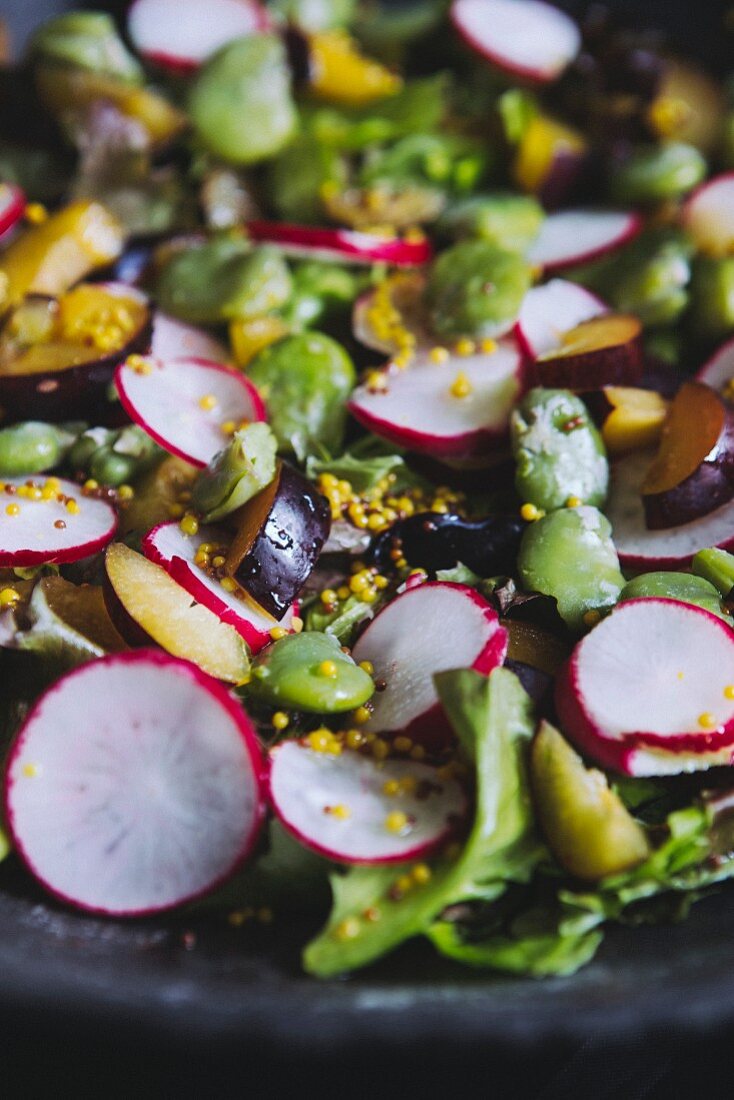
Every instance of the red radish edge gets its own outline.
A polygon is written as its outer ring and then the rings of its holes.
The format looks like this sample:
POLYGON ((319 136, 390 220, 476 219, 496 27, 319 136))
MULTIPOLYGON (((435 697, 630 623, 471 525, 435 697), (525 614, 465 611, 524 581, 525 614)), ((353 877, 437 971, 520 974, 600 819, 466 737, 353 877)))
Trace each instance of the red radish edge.
POLYGON ((245 711, 223 686, 189 661, 174 657, 155 649, 136 649, 106 656, 73 669, 51 685, 34 704, 13 741, 6 760, 4 776, 3 805, 4 817, 16 850, 31 873, 50 895, 77 909, 108 916, 142 917, 167 910, 210 894, 231 877, 247 860, 254 850, 265 818, 267 783, 265 765, 253 727, 245 711), (47 698, 72 679, 77 680, 102 663, 122 665, 150 664, 168 668, 174 667, 187 676, 212 696, 233 722, 241 736, 252 770, 255 804, 250 834, 245 845, 232 866, 201 890, 169 903, 132 910, 112 911, 102 906, 87 905, 70 895, 53 887, 37 872, 19 832, 12 804, 13 782, 10 772, 24 747, 30 725, 38 719, 47 698))
MULTIPOLYGON (((126 370, 134 373, 124 361, 116 369, 114 380, 123 408, 130 418, 142 428, 157 443, 167 451, 195 466, 202 468, 206 466, 217 451, 212 452, 207 460, 192 455, 168 439, 159 428, 150 425, 131 398, 126 385, 126 370)), ((259 393, 250 380, 233 368, 226 365, 195 357, 188 357, 163 361, 149 357, 149 361, 154 370, 174 367, 178 363, 194 364, 209 371, 218 372, 238 381, 242 388, 247 394, 252 410, 250 421, 266 421, 265 406, 259 393)), ((223 419, 236 419, 223 410, 221 414, 223 419)), ((226 446, 227 440, 223 434, 220 450, 226 446)))
MULTIPOLYGON (((526 386, 522 358, 509 343, 500 344, 496 352, 465 357, 455 357, 448 363, 433 364, 430 360, 414 361, 406 368, 399 368, 389 364, 381 371, 388 379, 387 390, 373 393, 368 385, 359 386, 353 392, 347 407, 352 416, 375 435, 413 451, 426 453, 434 457, 457 458, 478 457, 494 450, 504 442, 508 434, 510 412, 526 386), (494 425, 483 425, 463 431, 440 434, 406 424, 390 417, 390 382, 406 382, 405 399, 409 403, 408 418, 417 418, 415 401, 410 405, 411 392, 410 381, 415 382, 415 372, 432 372, 430 382, 436 381, 445 391, 445 397, 456 402, 476 400, 476 393, 464 398, 453 398, 448 394, 458 372, 470 371, 473 360, 489 361, 501 351, 511 352, 516 356, 514 371, 516 387, 511 399, 505 399, 506 415, 494 425)), ((426 399, 438 398, 440 394, 437 389, 432 396, 429 391, 426 399)), ((509 366, 504 380, 509 381, 511 374, 509 366)), ((439 402, 437 408, 446 407, 439 402)))
MULTIPOLYGON (((151 529, 142 541, 141 550, 151 561, 160 566, 199 603, 208 608, 224 622, 233 627, 245 640, 253 653, 257 653, 271 641, 270 628, 260 629, 252 620, 247 618, 248 610, 253 615, 260 611, 264 621, 292 632, 292 618, 298 614, 298 604, 294 603, 282 620, 276 621, 252 601, 251 605, 238 599, 241 610, 238 610, 206 585, 189 559, 176 555, 168 557, 160 549, 157 539, 167 529, 181 530, 176 521, 162 523, 151 529)), ((200 527, 197 536, 181 536, 191 542, 192 547, 206 541, 212 541, 213 528, 200 527)))
POLYGON ((257 243, 270 243, 306 256, 321 253, 344 262, 350 261, 369 264, 382 262, 399 267, 423 266, 432 259, 432 248, 429 240, 410 241, 399 237, 381 237, 377 235, 346 229, 337 229, 263 221, 250 221, 246 226, 250 238, 257 243))
POLYGON ((603 300, 580 285, 561 279, 553 279, 547 283, 534 287, 527 293, 523 302, 515 329, 515 334, 519 345, 524 354, 533 361, 539 356, 560 347, 563 334, 585 321, 609 313, 609 308, 603 300))
MULTIPOLYGON (((734 171, 726 171, 704 181, 689 194, 684 202, 681 214, 682 223, 696 243, 705 251, 710 251, 706 247, 713 235, 714 239, 711 253, 717 255, 727 255, 730 251, 730 247, 734 242, 734 171), (724 234, 717 231, 712 233, 696 231, 695 222, 700 210, 702 201, 713 198, 716 205, 716 196, 709 193, 715 192, 722 183, 728 192, 730 187, 732 194, 723 196, 723 206, 728 207, 727 212, 730 216, 730 225, 724 229, 724 234)), ((712 212, 716 221, 716 206, 712 212)))
MULTIPOLYGON (((337 756, 315 752, 304 743, 291 740, 276 746, 270 751, 267 781, 269 802, 282 825, 304 846, 328 859, 353 865, 380 865, 400 863, 428 856, 444 845, 457 831, 458 824, 465 818, 468 802, 465 791, 456 780, 438 780, 435 767, 402 759, 389 759, 379 764, 372 758, 349 749, 337 756), (391 844, 397 846, 403 838, 398 835, 390 836, 385 829, 382 854, 355 855, 353 850, 348 854, 343 846, 333 846, 315 838, 319 824, 323 828, 335 823, 338 841, 338 830, 344 828, 345 840, 350 839, 347 831, 362 823, 351 817, 343 821, 333 817, 322 807, 320 811, 308 805, 306 797, 294 799, 297 816, 284 812, 285 792, 277 785, 277 771, 295 752, 309 754, 304 759, 333 771, 349 768, 373 773, 375 785, 384 801, 380 809, 380 826, 384 827, 384 818, 393 810, 406 810, 405 797, 383 795, 382 788, 387 778, 409 775, 423 778, 429 782, 453 783, 455 793, 460 794, 455 813, 446 814, 445 822, 440 830, 410 846, 388 853, 391 844)), ((303 779, 298 786, 298 793, 305 791, 313 792, 315 784, 303 779)), ((360 778, 358 797, 367 792, 369 778, 360 778)), ((411 801, 419 813, 426 800, 413 797, 411 801)), ((347 794, 347 806, 352 810, 354 795, 347 794)))
POLYGON ((26 196, 22 189, 13 183, 2 181, 0 185, 0 238, 4 236, 23 216, 26 206, 26 196))
MULTIPOLYGON (((506 73, 534 83, 545 83, 556 79, 577 55, 581 45, 581 36, 577 26, 570 16, 552 5, 536 0, 511 0, 454 0, 450 9, 450 17, 456 30, 469 47, 506 73), (550 30, 549 20, 554 22, 557 29, 566 40, 564 47, 555 57, 551 54, 544 65, 530 65, 509 54, 513 47, 504 50, 492 42, 493 18, 509 15, 513 7, 521 19, 534 18, 529 12, 534 11, 537 18, 546 20, 541 32, 550 30), (482 20, 481 25, 476 21, 481 14, 482 20)), ((521 41, 527 40, 531 28, 522 24, 517 28, 515 37, 521 41)), ((550 43, 559 49, 561 43, 550 43)))
MULTIPOLYGON (((113 538, 118 526, 116 511, 106 502, 82 495, 82 488, 75 482, 57 478, 58 486, 57 494, 65 500, 32 500, 2 491, 0 497, 3 501, 3 512, 0 516, 0 567, 31 567, 47 564, 63 564, 80 560, 101 551, 113 538), (21 546, 9 549, 10 536, 17 535, 22 531, 30 509, 39 510, 33 512, 34 517, 41 516, 49 518, 49 540, 55 535, 63 545, 44 550, 21 546), (99 533, 80 542, 70 543, 64 547, 65 535, 73 533, 73 524, 85 509, 91 509, 98 518, 99 533), (71 497, 79 504, 80 512, 76 514, 69 513, 65 501, 71 497), (19 515, 12 516, 4 513, 5 506, 15 503, 20 509, 19 515), (55 528, 56 522, 63 522, 64 528, 55 528)), ((42 489, 47 479, 43 474, 31 477, 21 476, 3 478, 4 485, 18 487, 30 482, 42 489)))
MULTIPOLYGON (((150 18, 151 12, 144 12, 147 6, 160 19, 160 14, 155 12, 155 8, 171 7, 171 16, 178 29, 196 16, 195 3, 189 0, 184 17, 180 5, 175 0, 167 5, 159 3, 150 3, 146 0, 134 0, 128 11, 127 22, 129 36, 137 51, 151 63, 170 70, 174 74, 187 75, 195 72, 209 56, 234 38, 269 31, 272 25, 268 12, 258 0, 238 0, 238 4, 251 16, 251 22, 242 21, 241 27, 232 29, 232 34, 223 38, 221 34, 212 39, 210 34, 211 47, 202 51, 201 44, 195 48, 196 56, 185 56, 184 52, 176 53, 169 48, 146 48, 144 39, 149 37, 151 28, 141 23, 141 10, 144 18, 150 18)), ((199 4, 199 13, 209 28, 215 26, 218 13, 212 10, 217 0, 205 0, 199 4)), ((154 31, 154 36, 168 37, 171 28, 164 25, 161 32, 157 26, 154 31)), ((235 5, 226 2, 227 11, 235 12, 235 5)))
MULTIPOLYGON (((697 606, 666 598, 655 598, 627 600, 615 609, 610 616, 579 642, 557 677, 555 692, 555 706, 561 726, 591 758, 605 766, 631 774, 644 774, 634 770, 636 753, 655 752, 670 764, 673 759, 687 756, 695 759, 723 752, 725 759, 716 762, 730 762, 734 757, 734 703, 729 704, 730 716, 715 730, 700 729, 667 734, 658 731, 633 729, 612 735, 600 724, 600 719, 590 714, 589 684, 582 685, 580 663, 586 646, 599 644, 599 630, 608 632, 615 626, 619 628, 622 616, 634 620, 643 611, 650 615, 661 608, 670 609, 677 617, 694 616, 725 637, 734 654, 734 631, 718 617, 697 606)), ((684 691, 684 680, 670 668, 671 691, 679 684, 684 691)), ((674 644, 684 633, 671 624, 667 634, 674 644)), ((708 708, 710 700, 703 699, 693 708, 701 713, 708 708)), ((722 690, 716 693, 717 701, 726 698, 723 691, 727 677, 725 673, 722 678, 722 690)), ((712 677, 718 664, 703 656, 702 661, 709 662, 712 677)), ((635 631, 639 640, 640 626, 636 622, 635 631)), ((681 644, 683 649, 689 648, 687 633, 686 642, 681 644)), ((613 658, 607 658, 609 668, 613 667, 613 658)), ((700 651, 696 651, 691 658, 695 661, 700 651)), ((632 693, 637 700, 641 694, 637 691, 632 693)), ((618 692, 615 698, 623 699, 622 694, 618 692)), ((681 652, 681 664, 686 659, 681 652)))
POLYGON ((643 218, 637 212, 579 208, 560 211, 548 215, 527 254, 528 262, 540 266, 546 274, 563 270, 590 262, 622 247, 633 240, 642 230, 644 223, 643 218), (589 219, 599 216, 608 219, 609 214, 625 219, 619 229, 593 244, 581 247, 579 237, 583 238, 577 223, 581 217, 589 219), (566 249, 547 243, 550 234, 556 234, 568 242, 566 249), (559 224, 563 232, 558 233, 559 224))
MULTIPOLYGON (((378 677, 382 675, 380 656, 384 656, 382 644, 375 653, 370 646, 370 634, 383 628, 388 616, 393 617, 396 607, 404 624, 412 624, 422 612, 415 610, 411 616, 410 602, 420 598, 420 594, 438 590, 460 594, 481 610, 485 622, 494 628, 474 656, 449 656, 448 663, 440 662, 426 672, 426 679, 444 669, 465 665, 485 675, 503 663, 507 653, 508 635, 493 608, 474 588, 452 582, 430 581, 408 589, 387 605, 367 626, 353 647, 353 658, 358 662, 367 658, 373 663, 378 677)), ((400 725, 385 725, 380 722, 379 711, 383 695, 376 696, 375 716, 365 728, 374 732, 403 733, 416 740, 439 744, 450 742, 453 737, 450 726, 433 688, 426 707, 400 725)), ((411 652, 392 661, 391 667, 399 669, 399 663, 411 660, 411 652)), ((435 610, 431 615, 431 626, 440 632, 445 624, 435 620, 435 610)))
POLYGON ((734 551, 734 501, 729 502, 704 516, 685 524, 660 530, 648 530, 645 522, 644 509, 639 489, 653 455, 643 452, 632 454, 613 463, 611 469, 610 490, 605 512, 612 526, 612 535, 622 567, 633 571, 686 569, 696 552, 711 546, 734 551))

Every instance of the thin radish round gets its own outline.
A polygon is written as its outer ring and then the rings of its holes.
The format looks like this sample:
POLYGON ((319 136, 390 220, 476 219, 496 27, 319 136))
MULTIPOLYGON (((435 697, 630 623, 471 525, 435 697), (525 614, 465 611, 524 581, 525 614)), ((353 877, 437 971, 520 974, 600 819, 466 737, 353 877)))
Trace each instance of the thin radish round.
POLYGON ((276 244, 284 253, 297 258, 334 260, 343 263, 368 264, 383 263, 398 267, 411 267, 424 265, 432 259, 432 249, 429 239, 422 237, 416 240, 340 228, 327 228, 263 221, 252 221, 246 224, 248 233, 253 242, 276 244))
POLYGON ((712 762, 731 763, 734 758, 734 631, 718 617, 698 607, 668 599, 647 598, 625 601, 579 643, 556 683, 556 707, 563 729, 594 759, 606 766, 632 774, 656 774, 656 758, 664 774, 707 768, 712 762))
POLYGON ((643 220, 637 213, 596 209, 576 209, 560 211, 549 215, 545 220, 537 237, 528 251, 527 257, 529 262, 542 268, 545 272, 556 271, 589 262, 620 248, 636 237, 643 227, 643 220))
POLYGON ((215 51, 233 39, 250 35, 267 30, 271 24, 268 15, 258 0, 187 0, 184 11, 177 0, 134 0, 128 13, 128 34, 138 52, 149 61, 173 70, 186 72, 195 69, 215 51))
POLYGON ((117 528, 117 514, 107 502, 85 496, 77 482, 37 475, 33 477, 8 477, 3 479, 0 494, 0 567, 30 567, 46 564, 60 564, 76 561, 96 553, 111 541, 117 528))
POLYGON ((533 360, 540 356, 562 347, 562 335, 585 321, 608 313, 609 309, 603 301, 594 294, 582 287, 562 279, 554 279, 546 284, 532 288, 524 298, 517 323, 516 334, 524 353, 533 360))
POLYGON ((451 356, 444 362, 433 362, 428 352, 418 353, 406 370, 390 364, 381 374, 382 381, 378 387, 371 381, 358 387, 353 393, 348 407, 353 416, 374 434, 412 450, 436 457, 475 458, 494 451, 507 437, 510 414, 523 388, 522 359, 514 344, 507 342, 499 345, 495 351, 467 356, 451 356))
POLYGON ((734 172, 726 172, 703 183, 689 196, 683 208, 682 217, 683 223, 698 249, 710 255, 717 256, 728 256, 734 247, 734 172))
POLYGON ((175 521, 158 525, 147 534, 142 543, 143 553, 152 561, 159 565, 199 603, 208 608, 224 622, 232 625, 245 640, 254 654, 271 641, 270 630, 277 626, 291 632, 293 619, 297 614, 298 606, 294 603, 281 620, 276 621, 242 591, 242 596, 224 589, 218 579, 210 575, 195 562, 196 552, 203 543, 215 544, 231 542, 231 535, 222 538, 222 533, 215 527, 200 527, 196 535, 186 535, 175 521))
POLYGON ((155 311, 153 319, 153 328, 150 354, 155 358, 166 361, 171 359, 186 358, 203 359, 223 364, 230 363, 232 358, 226 347, 217 339, 201 329, 183 322, 160 311, 155 311))
POLYGON ((653 457, 649 452, 633 454, 614 463, 611 470, 610 494, 605 511, 612 526, 613 538, 622 567, 633 570, 687 569, 694 554, 708 546, 734 550, 734 502, 729 502, 704 516, 688 523, 660 530, 649 530, 646 525, 644 509, 640 492, 641 486, 653 457))
POLYGON ((426 282, 425 276, 418 271, 400 273, 391 277, 387 289, 384 285, 365 292, 355 302, 352 315, 352 331, 355 338, 366 347, 392 356, 401 350, 401 339, 408 331, 415 341, 414 349, 422 350, 433 346, 439 342, 428 332, 423 298, 426 282))
POLYGON ((373 758, 348 750, 338 755, 319 752, 297 741, 287 741, 270 751, 269 791, 271 803, 280 821, 305 846, 330 859, 354 864, 399 862, 424 857, 447 841, 467 811, 467 794, 457 779, 445 777, 433 766, 391 758, 379 763, 373 758))
POLYGON ((148 357, 124 362, 117 367, 115 382, 123 406, 128 415, 167 451, 197 466, 203 467, 226 445, 227 436, 223 424, 265 420, 265 407, 255 387, 240 373, 221 364, 198 358, 181 358, 162 361, 148 357))
POLYGON ((0 186, 0 238, 12 229, 23 216, 26 206, 26 197, 21 188, 11 182, 1 181, 0 186))
POLYGON ((454 0, 450 10, 451 18, 458 32, 470 47, 491 63, 511 75, 539 84, 555 80, 574 59, 578 53, 581 45, 580 31, 571 17, 557 8, 540 0, 454 0))
POLYGON ((703 382, 724 395, 728 384, 734 377, 734 338, 731 338, 724 343, 704 365, 700 368, 695 377, 699 382, 703 382))
POLYGON ((52 893, 77 907, 112 915, 140 915, 171 908, 209 891, 230 875, 253 849, 263 816, 262 764, 254 730, 246 714, 226 690, 191 664, 151 649, 113 655, 87 664, 60 679, 36 702, 10 751, 5 782, 6 819, 18 851, 36 878, 52 893))
POLYGON ((364 728, 370 732, 404 732, 415 739, 441 742, 450 739, 448 723, 441 709, 433 682, 433 674, 447 669, 472 667, 485 675, 504 661, 508 643, 507 632, 500 624, 497 614, 477 591, 464 585, 445 582, 428 582, 407 590, 385 607, 368 626, 353 648, 354 661, 370 661, 374 667, 375 679, 385 681, 385 688, 373 697, 373 714, 364 728))

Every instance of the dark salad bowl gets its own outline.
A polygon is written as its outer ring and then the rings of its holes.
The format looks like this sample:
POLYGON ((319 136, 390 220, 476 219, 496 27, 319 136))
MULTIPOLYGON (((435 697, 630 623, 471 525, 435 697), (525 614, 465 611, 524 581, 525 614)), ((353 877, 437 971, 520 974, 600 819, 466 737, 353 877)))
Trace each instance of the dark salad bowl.
MULTIPOLYGON (((176 1065, 165 1082, 181 1094, 220 1095, 279 1087, 294 1096, 310 1081, 327 1095, 380 1095, 421 1088, 433 1096, 450 1081, 463 1092, 465 1072, 479 1070, 501 1088, 500 1072, 511 1073, 515 1096, 528 1074, 537 1084, 584 1042, 607 1051, 632 1051, 639 1063, 652 1050, 688 1049, 702 1063, 730 1045, 734 1030, 734 889, 724 889, 696 906, 684 924, 611 929, 595 961, 575 976, 537 981, 504 977, 457 967, 415 943, 347 981, 319 982, 301 973, 298 951, 313 930, 308 919, 277 912, 272 926, 249 922, 240 928, 207 913, 124 922, 101 919, 71 911, 42 895, 12 857, 0 866, 0 1034, 25 1072, 74 1050, 82 1064, 98 1068, 110 1096, 112 1074, 129 1073, 136 1078, 127 1095, 143 1095, 155 1080, 161 1096, 169 1091, 145 1066, 176 1065)), ((651 27, 663 27, 683 49, 720 71, 733 44, 721 30, 725 0, 689 4, 688 0, 608 1, 607 5, 651 27)), ((73 5, 53 0, 4 0, 0 8, 19 46, 30 29, 52 13, 73 5)), ((643 1095, 633 1089, 611 1092, 600 1078, 588 1096, 643 1095)), ((566 3, 574 11, 586 5, 566 3)))

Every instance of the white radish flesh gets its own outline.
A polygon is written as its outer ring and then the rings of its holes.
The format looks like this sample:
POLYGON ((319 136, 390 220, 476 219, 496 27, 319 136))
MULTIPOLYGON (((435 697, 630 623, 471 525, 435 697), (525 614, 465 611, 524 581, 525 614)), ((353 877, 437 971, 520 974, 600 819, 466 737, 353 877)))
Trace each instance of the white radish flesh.
POLYGON ((562 335, 583 322, 609 312, 608 308, 602 300, 582 287, 562 279, 554 279, 544 285, 532 288, 525 296, 517 322, 517 337, 525 353, 533 359, 562 347, 562 335))
POLYGON ((589 209, 577 209, 558 212, 548 215, 527 254, 528 261, 547 272, 556 271, 591 261, 622 247, 636 236, 642 228, 642 220, 639 215, 631 212, 589 209))
POLYGON ((30 567, 45 564, 58 564, 80 560, 101 550, 114 536, 117 526, 117 517, 113 508, 106 502, 82 495, 82 488, 75 482, 38 475, 34 477, 8 477, 3 479, 0 494, 0 567, 30 567))
POLYGON ((390 863, 424 857, 447 840, 468 809, 466 794, 460 783, 432 766, 392 758, 379 763, 373 757, 346 750, 338 755, 320 752, 296 741, 288 741, 270 751, 269 796, 279 820, 304 845, 333 860, 351 863, 390 863))
POLYGON ((471 48, 505 72, 539 83, 555 80, 576 56, 581 46, 581 35, 575 22, 565 13, 541 0, 454 0, 451 9, 451 17, 457 30, 471 48))
POLYGON ((728 383, 734 378, 734 339, 729 339, 713 355, 696 374, 696 379, 708 385, 726 396, 728 383))
POLYGON ((11 750, 6 777, 6 815, 16 848, 36 878, 51 892, 77 907, 113 915, 140 915, 170 908, 207 892, 229 876, 253 848, 263 815, 260 755, 250 720, 226 690, 188 663, 154 651, 141 650, 104 658, 82 666, 53 685, 32 709, 11 750))
POLYGON ((175 70, 190 70, 198 67, 208 56, 233 39, 255 34, 268 28, 270 19, 257 0, 187 0, 183 11, 179 0, 135 0, 128 13, 128 32, 131 40, 140 54, 153 62, 175 70))
POLYGON ((682 215, 683 223, 698 249, 709 255, 716 256, 725 256, 731 254, 734 244, 734 172, 728 172, 708 180, 693 192, 686 201, 682 215))
POLYGON ((164 361, 179 358, 196 358, 224 364, 231 362, 231 355, 222 343, 208 333, 194 326, 187 324, 160 311, 154 313, 151 349, 150 353, 153 357, 164 361))
POLYGON ((129 416, 166 450, 197 466, 204 466, 227 445, 228 436, 222 425, 265 420, 265 409, 255 387, 241 374, 220 364, 196 358, 184 358, 165 360, 139 357, 119 365, 115 375, 115 381, 122 405, 129 416))

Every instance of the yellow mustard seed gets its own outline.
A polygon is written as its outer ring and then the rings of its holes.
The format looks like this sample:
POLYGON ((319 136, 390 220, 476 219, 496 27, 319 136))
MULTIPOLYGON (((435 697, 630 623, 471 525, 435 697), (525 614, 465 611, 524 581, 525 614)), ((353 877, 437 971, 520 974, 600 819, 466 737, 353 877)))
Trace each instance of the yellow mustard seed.
POLYGON ((497 344, 495 340, 491 338, 483 338, 480 343, 480 350, 485 354, 493 354, 497 349, 497 344))
POLYGON ((365 736, 362 731, 355 729, 349 729, 345 735, 345 742, 348 748, 355 750, 361 747, 365 741, 365 736))
POLYGON ((374 672, 374 668, 373 663, 367 660, 362 660, 364 661, 359 662, 359 667, 370 676, 373 676, 374 672))
POLYGON ((224 434, 228 436, 233 435, 236 430, 236 422, 233 420, 225 420, 221 425, 221 430, 224 434))
POLYGON ((442 364, 448 361, 450 357, 450 354, 447 348, 440 346, 434 346, 429 353, 429 358, 432 363, 437 364, 442 364))
POLYGON ((450 388, 451 395, 460 399, 470 396, 473 391, 473 387, 467 375, 463 372, 459 372, 450 388))
POLYGON ((277 711, 272 715, 271 723, 274 728, 279 731, 286 729, 290 721, 288 714, 281 711, 277 711))
POLYGON ((426 863, 419 863, 413 867, 411 874, 411 878, 416 885, 425 885, 431 880, 432 876, 431 868, 426 863))
POLYGON ((393 746, 396 752, 403 753, 408 753, 413 747, 413 740, 407 737, 400 735, 393 740, 393 746))
POLYGON ((332 589, 327 588, 321 592, 320 597, 323 604, 330 605, 337 602, 337 593, 332 589))
POLYGON ((355 917, 349 917, 341 921, 334 929, 334 937, 341 942, 352 940, 358 937, 361 929, 359 920, 355 917))
POLYGON ((476 353, 476 345, 474 341, 468 338, 460 338, 455 345, 455 351, 458 356, 463 357, 467 357, 476 353))
POLYGON ((48 211, 44 204, 37 202, 31 202, 26 205, 24 212, 25 220, 31 225, 40 225, 48 219, 48 211))
POLYGON ((383 793, 389 797, 397 796, 400 792, 400 784, 398 780, 394 779, 389 779, 383 785, 383 793))
POLYGON ((131 500, 134 496, 134 488, 126 483, 118 487, 117 492, 118 499, 122 501, 131 500))
POLYGON ((520 514, 522 519, 528 522, 533 522, 543 517, 545 513, 531 502, 525 502, 520 509, 520 514))
POLYGON ((372 712, 365 706, 361 706, 356 708, 353 715, 354 720, 357 725, 362 725, 369 721, 372 712))
MULTIPOLYGON (((272 640, 276 641, 280 640, 286 636, 288 632, 283 626, 278 626, 271 629, 269 633, 272 640)), ((222 582, 224 586, 224 580, 230 579, 225 577, 222 582)))
POLYGON ((372 754, 375 759, 379 761, 386 759, 390 752, 390 746, 384 739, 376 738, 371 747, 372 754))
POLYGON ((415 745, 411 750, 409 755, 411 759, 418 762, 421 761, 425 758, 426 752, 425 748, 421 745, 415 745))
POLYGON ((333 734, 327 727, 321 727, 311 732, 306 738, 306 742, 311 749, 317 752, 324 752, 328 751, 328 746, 333 740, 333 734))
POLYGON ((339 820, 347 820, 351 818, 352 812, 348 805, 342 804, 337 804, 337 805, 325 807, 325 812, 339 820))
POLYGON ((78 515, 81 510, 79 505, 77 501, 73 498, 69 498, 66 502, 66 510, 69 514, 74 515, 78 515))
POLYGON ((414 885, 411 875, 405 874, 397 878, 394 884, 395 889, 400 897, 401 896, 411 891, 414 885))
POLYGON ((385 819, 384 824, 387 831, 398 834, 403 833, 408 826, 409 822, 407 814, 402 811, 391 811, 385 819))
POLYGON ((718 723, 715 715, 710 712, 703 712, 698 717, 698 724, 704 729, 715 729, 718 723))
POLYGON ((40 771, 39 766, 35 763, 29 762, 24 764, 22 770, 24 777, 33 778, 38 776, 40 771))
POLYGON ((338 669, 335 661, 328 659, 321 662, 318 667, 319 675, 328 678, 335 678, 338 674, 338 669))
POLYGON ((20 594, 13 587, 7 587, 0 590, 0 607, 13 607, 20 599, 20 594))
POLYGON ((600 612, 594 609, 591 609, 583 615, 583 621, 587 626, 592 627, 596 625, 600 622, 601 618, 600 612))
POLYGON ((725 687, 723 692, 724 696, 728 699, 734 699, 734 684, 730 684, 725 687))
POLYGON ((5 509, 6 514, 11 517, 16 516, 20 514, 20 506, 14 502, 7 505, 5 509))
POLYGON ((194 536, 198 533, 199 527, 199 522, 195 515, 188 513, 181 519, 179 526, 181 531, 185 534, 190 536, 194 536))
POLYGON ((210 411, 217 407, 218 403, 216 397, 212 394, 206 394, 201 397, 198 403, 200 408, 205 411, 210 411))

